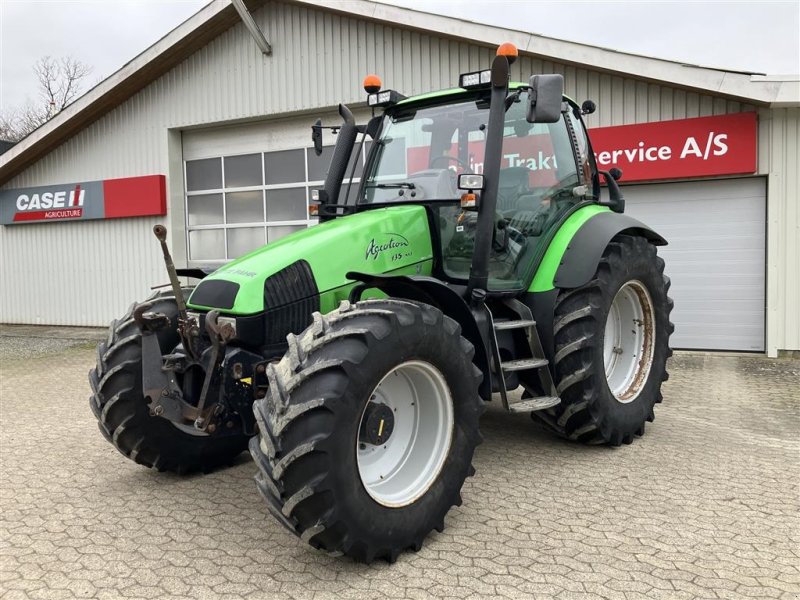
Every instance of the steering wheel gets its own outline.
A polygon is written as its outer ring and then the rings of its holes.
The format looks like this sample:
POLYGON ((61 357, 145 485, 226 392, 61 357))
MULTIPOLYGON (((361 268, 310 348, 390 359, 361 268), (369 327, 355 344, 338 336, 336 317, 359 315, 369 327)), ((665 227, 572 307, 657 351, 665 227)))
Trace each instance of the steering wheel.
POLYGON ((430 166, 433 167, 436 162, 442 160, 455 161, 459 165, 466 169, 467 165, 463 161, 457 157, 449 155, 443 155, 433 158, 430 162, 430 166))

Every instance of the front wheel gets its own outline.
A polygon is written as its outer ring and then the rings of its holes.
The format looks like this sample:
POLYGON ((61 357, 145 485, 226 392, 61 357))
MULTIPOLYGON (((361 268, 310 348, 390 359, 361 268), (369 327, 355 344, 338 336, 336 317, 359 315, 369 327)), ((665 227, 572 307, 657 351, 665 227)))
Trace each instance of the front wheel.
MULTIPOLYGON (((206 472, 230 463, 247 448, 248 437, 240 433, 219 437, 190 433, 177 427, 165 419, 151 414, 144 394, 142 380, 142 334, 133 318, 135 303, 122 318, 111 323, 107 339, 97 346, 97 366, 89 372, 89 382, 92 389, 90 404, 102 435, 126 457, 146 467, 151 467, 160 471, 173 471, 181 474, 196 471, 206 472)), ((145 303, 149 311, 165 314, 170 321, 170 325, 156 333, 161 353, 170 353, 179 342, 177 327, 178 310, 175 298, 171 291, 154 293, 145 303)))
POLYGON ((657 256, 655 248, 643 238, 619 234, 610 242, 601 259, 593 279, 579 288, 561 291, 556 301, 554 321, 555 356, 554 363, 557 389, 562 401, 552 409, 532 413, 533 418, 564 437, 584 443, 618 445, 631 443, 635 436, 644 434, 645 422, 654 420, 654 405, 662 401, 661 384, 667 379, 666 362, 671 353, 668 339, 674 328, 668 317, 674 305, 668 295, 670 281, 664 274, 664 261, 657 256))
POLYGON ((393 562, 404 549, 418 549, 432 529, 442 530, 449 507, 461 504, 460 490, 466 477, 472 473, 471 460, 479 440, 478 421, 484 405, 477 392, 482 375, 472 362, 473 346, 460 335, 460 326, 430 305, 398 300, 374 300, 352 304, 345 302, 329 315, 314 314, 314 323, 298 337, 289 335, 289 350, 281 361, 268 367, 269 395, 253 404, 261 435, 250 442, 250 450, 260 470, 255 480, 273 515, 291 531, 316 548, 348 555, 364 563, 380 557, 393 562))

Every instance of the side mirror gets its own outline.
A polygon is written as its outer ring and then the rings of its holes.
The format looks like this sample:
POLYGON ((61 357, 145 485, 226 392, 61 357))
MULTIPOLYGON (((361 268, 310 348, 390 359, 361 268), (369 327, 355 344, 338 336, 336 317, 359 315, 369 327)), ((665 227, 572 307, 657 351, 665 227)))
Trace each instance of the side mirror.
POLYGON ((317 119, 317 120, 312 127, 312 140, 315 153, 318 157, 322 154, 323 147, 322 142, 322 123, 321 119, 317 119))
POLYGON ((591 100, 585 100, 581 106, 581 114, 584 115, 593 114, 596 110, 596 103, 591 100))
POLYGON ((559 74, 550 74, 548 75, 534 75, 529 79, 530 87, 526 120, 531 123, 554 123, 560 121, 563 91, 563 76, 559 74))

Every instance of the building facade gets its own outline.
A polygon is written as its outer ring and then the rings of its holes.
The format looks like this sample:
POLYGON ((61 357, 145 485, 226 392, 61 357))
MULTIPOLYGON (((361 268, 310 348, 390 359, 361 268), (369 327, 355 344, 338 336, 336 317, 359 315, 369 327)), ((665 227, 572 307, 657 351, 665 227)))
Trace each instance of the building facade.
POLYGON ((662 252, 673 281, 677 348, 767 352, 800 350, 800 154, 800 84, 796 78, 777 78, 702 68, 611 51, 369 2, 252 1, 247 4, 272 47, 272 54, 263 54, 228 1, 211 4, 0 157, 0 209, 6 217, 0 231, 0 322, 101 326, 167 278, 151 226, 164 221, 178 266, 217 265, 316 221, 307 208, 310 190, 323 182, 333 136, 325 133, 326 150, 318 158, 311 149, 310 126, 317 117, 335 124, 337 103, 348 103, 361 123, 369 114, 360 82, 366 73, 378 73, 387 87, 409 95, 456 86, 459 73, 489 68, 497 44, 511 40, 521 51, 512 68, 512 79, 526 81, 532 73, 563 73, 567 94, 579 102, 590 97, 599 108, 587 118, 599 162, 622 164, 628 213, 648 223, 671 242, 662 252), (52 220, 16 216, 51 208, 52 220))

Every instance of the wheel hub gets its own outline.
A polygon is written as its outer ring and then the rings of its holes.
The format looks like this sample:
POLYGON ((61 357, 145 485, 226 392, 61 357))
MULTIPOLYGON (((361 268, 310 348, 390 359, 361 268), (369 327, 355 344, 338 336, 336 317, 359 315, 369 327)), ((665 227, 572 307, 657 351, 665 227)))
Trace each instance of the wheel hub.
POLYGON ((362 421, 359 439, 362 443, 370 444, 374 446, 378 446, 387 442, 391 436, 394 429, 394 412, 390 407, 383 403, 370 402, 366 407, 362 421))
POLYGON ((639 280, 631 280, 624 284, 616 294, 610 306, 604 333, 604 360, 606 379, 610 390, 618 402, 626 404, 636 399, 647 381, 652 364, 655 344, 655 314, 653 302, 646 287, 639 280))
POLYGON ((416 360, 403 363, 388 372, 374 390, 362 414, 356 444, 356 455, 359 474, 364 489, 379 504, 389 507, 407 506, 420 498, 435 483, 449 452, 454 424, 454 410, 450 389, 442 373, 430 363, 416 360))

